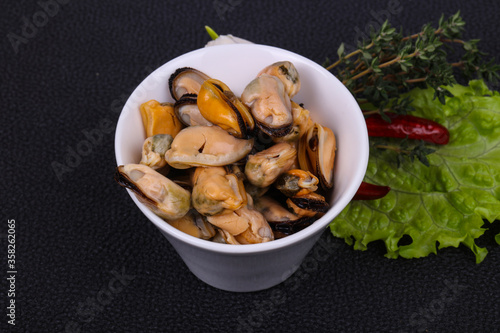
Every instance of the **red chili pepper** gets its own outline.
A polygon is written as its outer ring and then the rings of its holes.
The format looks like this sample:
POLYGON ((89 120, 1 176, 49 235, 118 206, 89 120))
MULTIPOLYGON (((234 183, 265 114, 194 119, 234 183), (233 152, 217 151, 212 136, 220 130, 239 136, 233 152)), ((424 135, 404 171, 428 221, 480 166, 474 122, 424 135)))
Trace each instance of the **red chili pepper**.
POLYGON ((374 137, 390 137, 399 138, 420 139, 432 143, 443 145, 449 143, 449 132, 445 127, 438 123, 428 119, 407 115, 401 115, 393 113, 384 113, 391 119, 390 123, 386 121, 378 114, 366 118, 366 122, 368 130, 368 135, 374 137))
POLYGON ((388 186, 382 186, 369 183, 365 182, 362 182, 355 195, 352 200, 373 200, 381 198, 385 196, 389 192, 391 188, 388 186))

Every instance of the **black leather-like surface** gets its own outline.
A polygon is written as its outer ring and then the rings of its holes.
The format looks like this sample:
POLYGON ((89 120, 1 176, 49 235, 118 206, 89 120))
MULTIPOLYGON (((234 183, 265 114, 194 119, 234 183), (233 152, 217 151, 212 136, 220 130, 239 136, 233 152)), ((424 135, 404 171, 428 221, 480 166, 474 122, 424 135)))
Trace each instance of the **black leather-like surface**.
POLYGON ((438 255, 416 260, 389 260, 384 257, 383 245, 375 244, 364 252, 356 251, 326 231, 321 240, 331 253, 318 246, 295 275, 284 284, 265 291, 241 294, 221 291, 206 285, 191 274, 168 242, 135 206, 125 191, 114 182, 114 130, 121 108, 127 97, 149 72, 173 58, 204 45, 209 40, 203 25, 209 25, 221 34, 229 33, 260 43, 287 49, 321 63, 328 57, 334 59, 340 42, 351 44, 371 24, 388 17, 395 26, 404 25, 405 31, 414 32, 427 22, 436 23, 442 13, 449 15, 460 9, 467 24, 466 38, 481 38, 481 49, 495 56, 500 52, 498 40, 500 6, 497 1, 280 1, 217 0, 203 1, 75 1, 35 0, 2 2, 0 14, 1 140, 1 229, 2 238, 0 271, 1 289, 0 331, 39 332, 460 332, 499 332, 500 288, 499 282, 500 248, 494 241, 495 232, 489 231, 477 242, 490 250, 484 262, 476 266, 472 252, 462 247, 440 250, 438 255), (6 241, 8 219, 16 220, 16 327, 7 324, 6 241), (13 34, 20 36, 12 45, 13 34))

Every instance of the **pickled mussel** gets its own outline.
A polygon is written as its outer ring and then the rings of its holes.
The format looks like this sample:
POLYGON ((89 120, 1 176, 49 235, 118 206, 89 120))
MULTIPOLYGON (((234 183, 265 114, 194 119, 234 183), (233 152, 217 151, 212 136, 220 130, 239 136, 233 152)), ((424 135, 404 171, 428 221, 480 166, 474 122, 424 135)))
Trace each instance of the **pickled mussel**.
POLYGON ((133 191, 138 199, 140 201, 151 209, 157 215, 167 220, 174 220, 183 217, 189 210, 191 206, 191 196, 189 192, 166 177, 146 165, 138 164, 128 164, 117 167, 115 179, 119 184, 133 191))
POLYGON ((194 126, 198 125, 205 126, 210 126, 213 124, 202 116, 198 107, 197 102, 197 96, 194 94, 184 94, 174 105, 174 111, 176 115, 183 124, 187 126, 194 126))
POLYGON ((235 238, 231 238, 225 237, 227 242, 239 244, 253 244, 266 242, 274 239, 273 233, 269 224, 262 214, 250 205, 246 205, 241 208, 230 213, 207 217, 208 221, 221 229, 226 233, 228 233, 235 238))
POLYGON ((254 126, 254 120, 248 109, 230 89, 227 85, 220 81, 215 79, 209 79, 204 82, 201 87, 197 99, 197 104, 202 116, 212 123, 219 126, 237 138, 246 138, 249 131, 253 130, 254 126))
POLYGON ((318 188, 319 179, 311 173, 300 169, 292 169, 284 173, 279 176, 274 184, 277 189, 287 196, 304 195, 313 192, 315 192, 318 188))
POLYGON ((258 75, 266 74, 274 76, 278 78, 283 84, 286 92, 290 98, 294 96, 299 92, 301 85, 299 74, 297 70, 293 64, 289 61, 281 61, 272 64, 264 68, 258 75))
POLYGON ((172 103, 160 103, 155 100, 151 100, 140 105, 140 110, 142 119, 146 134, 146 137, 150 137, 157 134, 168 134, 175 137, 182 128, 182 125, 175 113, 172 103))
POLYGON ((197 95, 204 81, 210 79, 210 77, 204 73, 198 70, 188 67, 178 68, 170 77, 169 80, 169 88, 171 95, 175 101, 178 101, 183 95, 188 94, 193 94, 197 95))
POLYGON ((325 190, 329 189, 333 187, 333 174, 336 146, 336 141, 335 136, 330 129, 319 124, 315 123, 302 137, 299 144, 298 158, 301 169, 312 172, 320 181, 320 183, 325 190))
POLYGON ((313 217, 319 214, 324 213, 329 209, 329 205, 323 196, 315 192, 311 192, 304 195, 296 195, 288 198, 286 202, 288 206, 296 215, 306 217, 313 217))
POLYGON ((194 237, 204 239, 211 239, 216 235, 216 231, 212 224, 206 221, 202 215, 198 213, 195 209, 191 209, 187 214, 182 217, 178 219, 173 220, 169 220, 168 223, 173 226, 177 229, 182 231, 194 237))
POLYGON ((282 137, 286 135, 292 130, 293 120, 290 97, 289 97, 281 80, 274 76, 266 74, 262 74, 248 84, 242 94, 241 99, 244 104, 250 108, 252 116, 254 117, 256 125, 265 133, 272 137, 282 137))
POLYGON ((226 213, 239 209, 247 203, 247 195, 244 188, 243 181, 234 174, 230 172, 224 167, 199 167, 194 171, 193 178, 192 203, 194 208, 202 215, 209 216, 226 213))
POLYGON ((299 73, 290 61, 280 61, 263 68, 245 88, 239 98, 225 83, 191 67, 178 68, 169 78, 169 90, 175 103, 161 103, 152 99, 139 106, 146 134, 140 164, 121 165, 117 168, 115 179, 119 184, 132 190, 139 200, 174 227, 194 237, 229 244, 252 244, 266 242, 298 232, 312 223, 330 208, 324 195, 332 186, 336 143, 332 130, 312 121, 310 112, 303 105, 291 100, 299 92, 301 85, 299 73))
POLYGON ((264 217, 268 222, 274 234, 275 238, 281 238, 299 231, 310 225, 315 221, 314 217, 309 217, 299 216, 291 212, 277 201, 267 195, 255 200, 255 207, 264 217))
POLYGON ((215 126, 189 126, 182 130, 174 139, 169 150, 165 154, 165 159, 170 166, 180 169, 185 169, 196 166, 221 166, 234 163, 243 158, 249 153, 253 145, 253 139, 245 140, 235 138, 219 127, 215 126))
POLYGON ((169 149, 173 139, 171 135, 165 134, 158 134, 153 136, 146 139, 143 145, 142 153, 142 157, 140 163, 148 166, 156 170, 167 166, 167 163, 164 157, 165 153, 169 149))
POLYGON ((281 142, 283 143, 278 143, 267 149, 259 152, 253 155, 248 155, 248 160, 245 166, 245 174, 249 182, 254 185, 260 187, 266 187, 272 184, 278 177, 282 173, 290 169, 295 161, 295 159, 297 152, 295 148, 289 143, 281 142))

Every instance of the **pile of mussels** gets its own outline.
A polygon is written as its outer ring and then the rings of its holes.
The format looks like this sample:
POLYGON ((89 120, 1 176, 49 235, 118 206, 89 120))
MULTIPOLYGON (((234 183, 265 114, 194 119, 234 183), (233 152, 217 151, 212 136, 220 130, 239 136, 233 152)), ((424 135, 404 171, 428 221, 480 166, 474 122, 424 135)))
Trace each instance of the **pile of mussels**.
POLYGON ((186 67, 176 70, 169 79, 169 90, 176 103, 162 103, 152 100, 141 105, 140 110, 147 138, 143 144, 141 163, 118 166, 115 178, 119 184, 133 191, 141 202, 148 206, 153 212, 178 229, 199 238, 230 244, 248 244, 265 242, 286 236, 307 227, 328 210, 329 206, 324 196, 333 185, 333 170, 336 146, 335 137, 332 130, 312 121, 308 110, 290 99, 298 93, 301 84, 298 72, 291 62, 281 61, 266 67, 248 84, 239 98, 222 82, 192 68, 186 67))

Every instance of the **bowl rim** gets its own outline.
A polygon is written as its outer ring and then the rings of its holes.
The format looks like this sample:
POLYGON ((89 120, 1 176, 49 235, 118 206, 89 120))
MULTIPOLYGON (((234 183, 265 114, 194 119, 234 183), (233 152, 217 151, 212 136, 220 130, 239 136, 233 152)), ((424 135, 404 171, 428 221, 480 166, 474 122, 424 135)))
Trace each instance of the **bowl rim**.
MULTIPOLYGON (((130 196, 137 206, 150 221, 163 232, 182 242, 208 251, 235 255, 253 254, 277 250, 308 239, 325 230, 330 223, 347 205, 355 194, 365 175, 368 163, 369 151, 369 143, 367 130, 365 125, 362 135, 359 139, 365 152, 359 152, 359 162, 356 166, 358 170, 352 182, 329 210, 324 215, 309 226, 294 234, 268 242, 256 244, 247 244, 238 246, 213 242, 197 238, 175 228, 155 214, 138 200, 132 190, 126 189, 130 196)), ((187 57, 200 56, 206 52, 214 52, 215 48, 220 52, 240 49, 242 53, 246 49, 259 50, 281 54, 290 58, 296 58, 317 70, 328 73, 329 75, 344 92, 346 96, 358 111, 353 117, 357 117, 360 124, 364 124, 364 117, 354 97, 349 91, 335 76, 320 65, 305 57, 293 52, 273 46, 258 44, 230 44, 226 45, 219 45, 201 48, 180 55, 168 61, 156 69, 146 77, 141 82, 129 96, 120 113, 115 132, 115 156, 118 167, 123 160, 119 144, 123 133, 119 129, 123 124, 126 112, 131 99, 150 76, 157 75, 161 72, 163 67, 187 57)))

